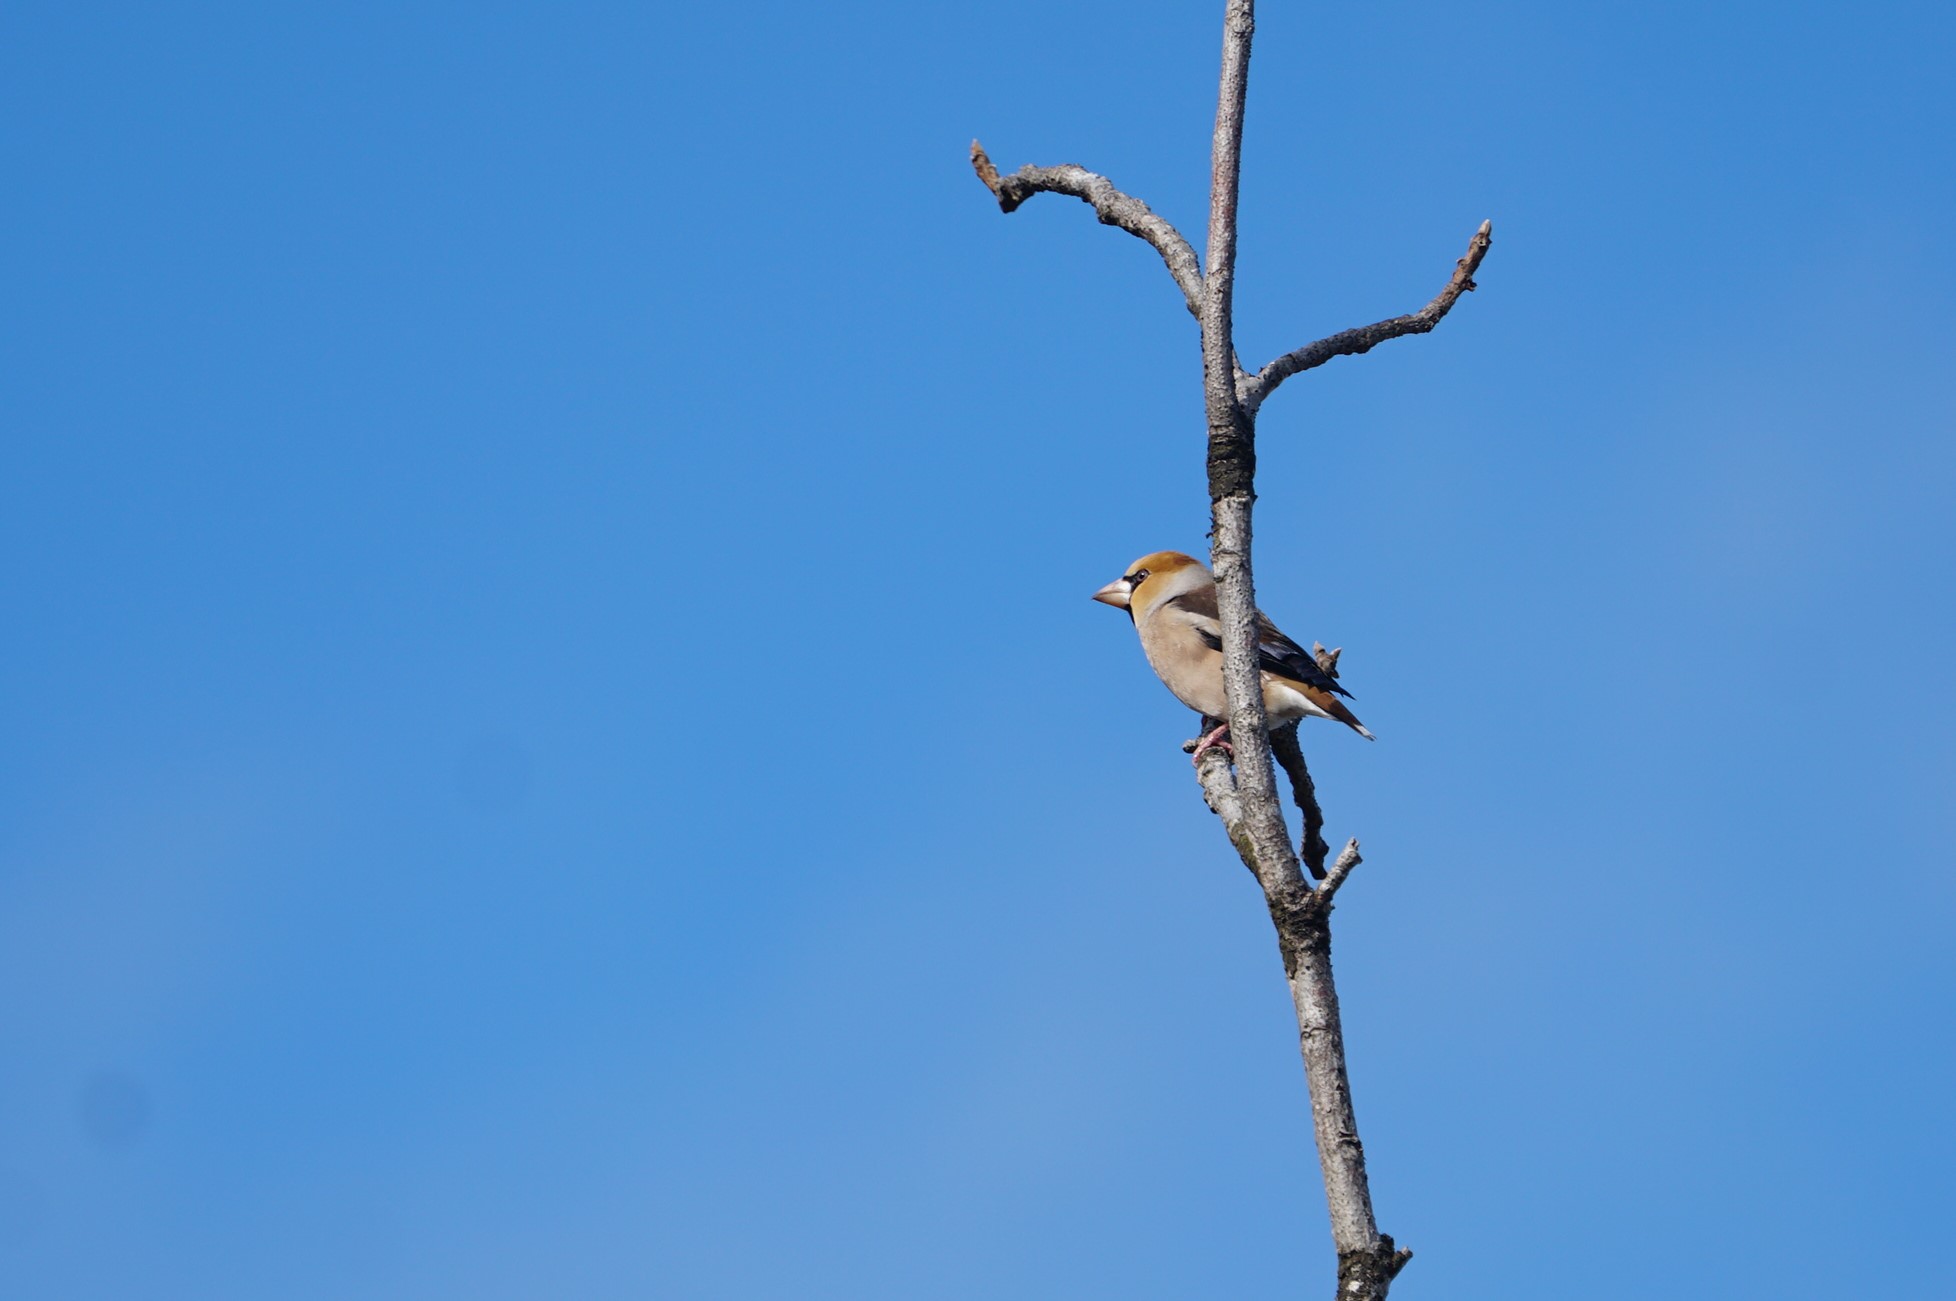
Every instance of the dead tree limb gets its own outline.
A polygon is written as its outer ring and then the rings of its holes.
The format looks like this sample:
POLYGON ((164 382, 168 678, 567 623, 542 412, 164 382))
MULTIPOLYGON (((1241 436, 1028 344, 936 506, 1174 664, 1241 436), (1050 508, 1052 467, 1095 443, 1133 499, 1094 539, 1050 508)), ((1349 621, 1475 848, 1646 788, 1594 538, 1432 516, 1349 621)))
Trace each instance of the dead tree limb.
POLYGON ((1329 847, 1322 836, 1323 815, 1316 797, 1315 785, 1308 770, 1299 739, 1297 722, 1272 730, 1271 741, 1274 758, 1285 772, 1302 819, 1300 853, 1303 863, 1315 880, 1324 880, 1329 847))
POLYGON ((1204 284, 1194 249, 1172 224, 1152 211, 1146 203, 1120 191, 1106 177, 1070 163, 1049 167, 1026 166, 1002 178, 979 142, 974 139, 970 150, 973 169, 996 197, 1002 211, 1009 214, 1034 195, 1044 192, 1068 195, 1089 203, 1103 224, 1115 226, 1149 243, 1157 250, 1185 298, 1190 313, 1199 316, 1204 284))
POLYGON ((1484 221, 1472 238, 1467 253, 1457 261, 1455 272, 1440 293, 1420 311, 1334 334, 1286 354, 1265 365, 1256 375, 1239 387, 1241 401, 1253 412, 1286 378, 1321 365, 1338 356, 1363 354, 1382 342, 1407 335, 1431 332, 1447 314, 1461 295, 1477 288, 1473 278, 1491 245, 1491 221, 1484 221))
MULTIPOLYGON (((1151 243, 1164 260, 1201 327, 1213 570, 1217 584, 1233 760, 1220 747, 1203 751, 1195 768, 1204 798, 1264 894, 1293 999, 1338 1267, 1338 1301, 1382 1301, 1411 1254, 1378 1231, 1352 1102, 1331 955, 1330 917, 1335 897, 1362 859, 1352 839, 1327 869, 1322 815, 1294 724, 1269 734, 1264 711, 1252 563, 1256 415, 1264 399, 1288 378, 1340 355, 1359 354, 1391 338, 1431 331, 1468 290, 1491 242, 1491 224, 1483 223, 1441 294, 1418 312, 1336 334, 1277 358, 1253 375, 1243 370, 1233 344, 1232 310, 1243 124, 1254 23, 1253 0, 1226 0, 1224 37, 1214 133, 1206 256, 1199 265, 1190 243, 1145 204, 1117 190, 1106 178, 1076 165, 1024 168, 1003 178, 975 140, 971 152, 973 168, 1007 213, 1041 191, 1072 195, 1092 205, 1101 219, 1151 243), (1277 790, 1273 757, 1284 766, 1304 822, 1302 861, 1290 842, 1277 790)), ((1339 651, 1315 647, 1319 667, 1336 677, 1339 651)))

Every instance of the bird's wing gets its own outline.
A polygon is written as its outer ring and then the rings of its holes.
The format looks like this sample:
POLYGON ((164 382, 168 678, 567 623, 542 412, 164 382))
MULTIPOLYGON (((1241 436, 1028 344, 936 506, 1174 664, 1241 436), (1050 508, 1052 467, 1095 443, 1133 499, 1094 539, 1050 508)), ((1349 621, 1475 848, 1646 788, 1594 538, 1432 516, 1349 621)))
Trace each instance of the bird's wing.
MULTIPOLYGON (((1319 666, 1313 656, 1284 634, 1259 610, 1257 617, 1258 651, 1261 669, 1320 691, 1350 697, 1350 693, 1319 666)), ((1212 650, 1221 651, 1220 623, 1215 588, 1207 587, 1174 597, 1167 604, 1180 612, 1185 621, 1212 650)))
POLYGON ((1317 663, 1315 657, 1276 628, 1260 610, 1257 617, 1259 655, 1262 668, 1312 687, 1350 697, 1350 693, 1317 663))

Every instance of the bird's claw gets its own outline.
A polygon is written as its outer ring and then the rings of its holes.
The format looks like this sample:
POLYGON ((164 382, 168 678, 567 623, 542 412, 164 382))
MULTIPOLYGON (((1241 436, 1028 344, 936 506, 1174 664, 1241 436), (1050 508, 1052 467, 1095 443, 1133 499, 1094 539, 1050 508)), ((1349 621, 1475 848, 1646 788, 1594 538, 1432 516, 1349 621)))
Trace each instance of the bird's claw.
POLYGON ((1228 731, 1228 725, 1224 724, 1201 738, 1193 751, 1192 764, 1199 766, 1203 755, 1209 750, 1213 749, 1223 751, 1233 762, 1234 756, 1233 748, 1228 741, 1221 739, 1228 731))

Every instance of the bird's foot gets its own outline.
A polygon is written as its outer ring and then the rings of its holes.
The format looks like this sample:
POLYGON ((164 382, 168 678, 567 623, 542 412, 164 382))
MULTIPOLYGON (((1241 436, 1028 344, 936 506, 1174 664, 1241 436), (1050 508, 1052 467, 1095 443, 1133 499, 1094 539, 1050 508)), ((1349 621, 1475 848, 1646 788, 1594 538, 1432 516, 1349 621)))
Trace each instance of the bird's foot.
POLYGON ((1233 748, 1228 741, 1222 739, 1229 730, 1229 726, 1225 723, 1200 739, 1193 752, 1192 763, 1198 766, 1205 752, 1211 749, 1222 750, 1233 762, 1234 755, 1233 748))

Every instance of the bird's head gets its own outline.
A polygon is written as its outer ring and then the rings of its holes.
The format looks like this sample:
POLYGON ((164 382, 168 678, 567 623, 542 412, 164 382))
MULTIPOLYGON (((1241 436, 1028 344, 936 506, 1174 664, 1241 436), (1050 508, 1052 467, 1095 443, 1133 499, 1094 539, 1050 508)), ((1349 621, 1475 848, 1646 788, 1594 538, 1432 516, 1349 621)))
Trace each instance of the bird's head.
POLYGON ((1174 551, 1161 551, 1144 556, 1134 561, 1122 576, 1092 594, 1092 599, 1128 611, 1132 617, 1146 613, 1162 601, 1213 581, 1206 566, 1192 556, 1174 551))

